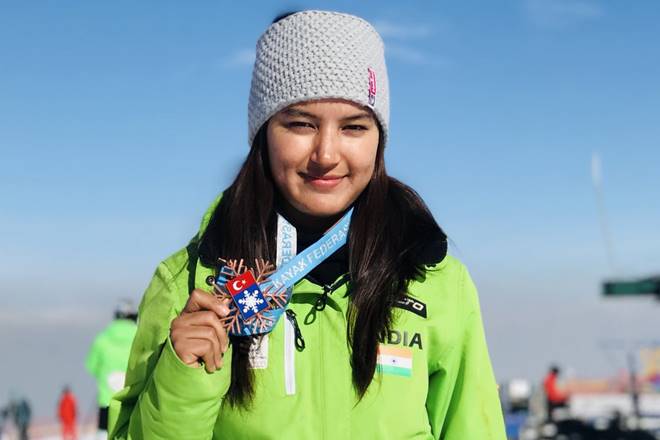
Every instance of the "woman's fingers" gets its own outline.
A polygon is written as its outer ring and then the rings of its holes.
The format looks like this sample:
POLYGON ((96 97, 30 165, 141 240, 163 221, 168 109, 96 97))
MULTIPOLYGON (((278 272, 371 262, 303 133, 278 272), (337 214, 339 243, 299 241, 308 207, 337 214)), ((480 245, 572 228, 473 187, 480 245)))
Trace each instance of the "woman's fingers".
POLYGON ((179 359, 185 364, 191 366, 199 366, 200 364, 199 360, 201 356, 199 355, 204 353, 211 343, 203 339, 189 339, 179 336, 176 340, 175 344, 175 337, 172 337, 172 344, 179 359))
POLYGON ((222 300, 202 290, 197 289, 192 292, 184 309, 178 317, 173 320, 171 325, 170 336, 174 350, 181 360, 188 365, 198 365, 200 358, 204 363, 207 371, 212 372, 222 367, 223 361, 223 354, 228 349, 229 340, 227 333, 222 324, 221 318, 227 316, 229 312, 228 304, 230 300, 222 300))
MULTIPOLYGON (((214 370, 220 368, 222 364, 222 356, 223 352, 221 348, 221 343, 217 336, 215 328, 207 326, 192 326, 186 328, 184 332, 172 332, 172 343, 175 349, 182 348, 185 352, 194 348, 198 351, 200 347, 196 345, 189 344, 188 340, 205 340, 210 343, 210 347, 202 353, 193 353, 200 357, 204 358, 208 351, 210 355, 211 363, 205 357, 205 363, 207 370, 212 366, 214 370), (189 350, 185 350, 188 344, 189 350)), ((198 361, 195 357, 194 362, 198 361)))
POLYGON ((220 318, 213 312, 207 311, 201 311, 199 312, 191 313, 180 316, 180 324, 195 326, 205 326, 212 327, 215 331, 223 353, 227 350, 229 340, 225 329, 220 318))
POLYGON ((193 326, 200 326, 212 329, 216 340, 218 343, 217 359, 221 361, 223 356, 227 349, 229 341, 227 333, 219 318, 211 313, 198 312, 194 315, 202 315, 197 319, 193 320, 189 323, 193 326))
POLYGON ((208 373, 212 373, 216 370, 220 369, 222 365, 222 360, 217 361, 213 352, 213 350, 207 350, 201 357, 204 362, 205 368, 208 373))
POLYGON ((180 345, 186 354, 184 356, 188 357, 188 362, 186 362, 182 359, 180 359, 189 365, 199 365, 199 359, 203 361, 206 371, 210 373, 214 372, 216 369, 216 365, 213 359, 213 354, 212 343, 206 339, 184 339, 180 345))
POLYGON ((196 289, 192 291, 184 308, 182 314, 198 312, 198 311, 207 310, 212 311, 217 314, 220 318, 227 316, 229 312, 228 303, 229 300, 222 300, 211 294, 200 289, 196 289))

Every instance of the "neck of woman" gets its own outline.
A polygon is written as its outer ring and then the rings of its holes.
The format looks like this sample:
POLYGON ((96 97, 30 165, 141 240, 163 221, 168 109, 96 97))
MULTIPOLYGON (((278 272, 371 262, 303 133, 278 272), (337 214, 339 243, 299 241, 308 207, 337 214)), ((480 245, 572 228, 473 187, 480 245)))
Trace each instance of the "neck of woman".
POLYGON ((283 198, 279 197, 276 204, 278 211, 297 229, 309 233, 315 233, 322 234, 328 230, 342 218, 343 212, 330 216, 315 216, 301 212, 295 208, 287 201, 283 198))

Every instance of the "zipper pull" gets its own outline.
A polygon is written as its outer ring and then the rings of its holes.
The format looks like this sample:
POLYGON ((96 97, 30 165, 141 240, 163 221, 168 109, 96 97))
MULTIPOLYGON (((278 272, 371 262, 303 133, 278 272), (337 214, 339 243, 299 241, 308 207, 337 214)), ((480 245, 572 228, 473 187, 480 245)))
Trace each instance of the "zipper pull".
POLYGON ((298 351, 303 351, 305 348, 305 342, 297 322, 296 315, 294 311, 288 308, 286 311, 287 318, 294 327, 295 341, 295 346, 298 351))
POLYGON ((315 305, 315 310, 320 311, 324 310, 327 303, 328 295, 333 293, 337 289, 348 280, 349 276, 348 274, 345 274, 337 280, 333 285, 323 285, 323 292, 321 296, 316 300, 315 305))
POLYGON ((321 311, 325 308, 327 303, 328 295, 332 290, 332 286, 324 285, 323 287, 323 291, 322 295, 318 297, 315 303, 314 307, 316 311, 321 311))

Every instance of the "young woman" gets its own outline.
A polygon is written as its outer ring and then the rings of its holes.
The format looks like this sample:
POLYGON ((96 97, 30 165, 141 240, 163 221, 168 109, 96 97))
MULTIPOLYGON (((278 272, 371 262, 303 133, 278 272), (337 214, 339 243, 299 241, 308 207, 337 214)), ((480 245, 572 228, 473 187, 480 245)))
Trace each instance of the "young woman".
POLYGON ((388 81, 381 38, 370 24, 355 16, 332 12, 304 11, 281 18, 270 26, 258 41, 248 111, 250 153, 231 186, 209 208, 198 233, 189 245, 160 264, 144 296, 124 390, 117 395, 111 407, 111 438, 325 439, 505 439, 501 409, 484 336, 476 291, 464 265, 446 254, 446 237, 415 191, 387 175, 383 161, 389 126, 388 81), (244 265, 250 266, 258 284, 246 289, 244 265), (279 271, 264 277, 264 261, 277 265, 279 271), (264 315, 261 327, 250 324, 264 315))

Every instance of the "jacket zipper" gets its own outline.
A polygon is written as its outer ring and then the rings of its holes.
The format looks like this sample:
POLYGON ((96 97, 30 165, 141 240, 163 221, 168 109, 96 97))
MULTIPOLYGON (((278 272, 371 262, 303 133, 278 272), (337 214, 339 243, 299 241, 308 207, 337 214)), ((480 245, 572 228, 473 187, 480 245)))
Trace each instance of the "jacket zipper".
POLYGON ((295 312, 287 308, 286 313, 285 328, 284 359, 285 381, 285 389, 286 395, 295 395, 296 391, 295 364, 295 352, 297 348, 300 351, 304 349, 305 343, 298 325, 295 312))
MULTIPOLYGON (((348 280, 348 274, 346 274, 341 277, 333 284, 331 286, 323 285, 323 293, 317 300, 315 304, 315 309, 318 311, 322 311, 325 307, 327 303, 328 295, 332 293, 348 280)), ((321 380, 319 384, 320 390, 319 400, 321 408, 321 418, 320 422, 321 428, 321 438, 328 438, 326 418, 327 411, 326 404, 326 392, 325 381, 321 380)), ((321 323, 323 318, 320 315, 316 318, 319 320, 317 325, 319 346, 319 362, 320 377, 325 377, 325 363, 324 356, 323 329, 321 323)))
POLYGON ((327 413, 326 402, 326 393, 324 383, 325 383, 324 360, 323 330, 321 323, 322 318, 320 313, 317 319, 319 320, 317 326, 319 346, 318 348, 319 354, 319 361, 320 359, 319 368, 320 376, 321 380, 319 381, 320 393, 319 399, 321 408, 321 438, 326 439, 327 437, 326 417, 327 413))
MULTIPOLYGON (((287 318, 284 325, 284 369, 285 391, 286 395, 295 395, 296 391, 295 358, 295 351, 302 351, 305 347, 305 342, 298 324, 295 312, 288 308, 285 312, 287 318)), ((331 285, 323 285, 323 293, 316 301, 314 306, 317 311, 322 311, 326 307, 328 295, 332 293, 348 280, 348 274, 344 274, 336 282, 331 285)), ((311 277, 307 277, 313 282, 317 284, 311 277)))
POLYGON ((286 395, 294 395, 296 392, 295 369, 295 333, 293 325, 288 318, 285 321, 284 344, 284 355, 285 389, 286 395))
MULTIPOLYGON (((328 414, 326 402, 327 394, 326 394, 325 380, 319 380, 319 391, 320 389, 319 401, 321 404, 321 438, 328 438, 327 414, 328 414)), ((320 298, 316 302, 315 306, 316 310, 320 311, 324 309, 328 301, 328 294, 331 294, 343 284, 347 282, 349 278, 348 274, 344 274, 330 286, 326 285, 323 286, 323 292, 320 298)), ((317 326, 319 334, 318 338, 319 342, 319 377, 325 378, 325 362, 323 336, 324 331, 323 330, 324 317, 319 314, 318 318, 318 326, 317 326)))

